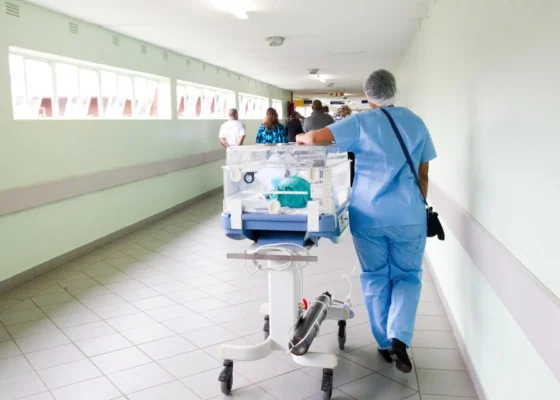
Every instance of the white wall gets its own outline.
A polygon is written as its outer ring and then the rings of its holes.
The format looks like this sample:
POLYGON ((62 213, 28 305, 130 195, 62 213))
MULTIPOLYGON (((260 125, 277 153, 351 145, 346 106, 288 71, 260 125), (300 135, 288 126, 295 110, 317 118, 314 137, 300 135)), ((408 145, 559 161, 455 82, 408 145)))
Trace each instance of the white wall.
MULTIPOLYGON (((175 110, 175 79, 288 101, 290 96, 289 92, 193 59, 188 67, 187 57, 170 52, 168 60, 163 59, 163 49, 148 44, 148 55, 140 53, 142 42, 120 35, 120 47, 113 45, 113 32, 84 22, 19 1, 10 0, 21 8, 19 18, 5 15, 3 1, 0 16, 0 190, 9 189, 122 167, 175 158, 221 149, 217 136, 221 121, 217 120, 90 121, 14 121, 12 114, 8 60, 8 47, 12 46, 172 78, 172 103, 175 110), (79 23, 79 35, 69 33, 69 22, 79 23)), ((0 281, 64 253, 173 206, 221 185, 221 162, 216 162, 60 202, 0 217, 0 281)), ((253 142, 260 120, 246 121, 248 136, 247 143, 253 142)))
MULTIPOLYGON (((439 156, 431 171, 432 180, 479 222, 529 269, 555 296, 560 296, 560 274, 557 238, 560 215, 558 204, 560 197, 558 112, 560 85, 560 2, 551 0, 433 0, 428 19, 423 20, 398 71, 399 101, 423 117, 432 134, 439 156)), ((488 398, 498 400, 560 398, 560 385, 462 247, 448 230, 449 239, 443 243, 430 242, 428 252, 488 398)))

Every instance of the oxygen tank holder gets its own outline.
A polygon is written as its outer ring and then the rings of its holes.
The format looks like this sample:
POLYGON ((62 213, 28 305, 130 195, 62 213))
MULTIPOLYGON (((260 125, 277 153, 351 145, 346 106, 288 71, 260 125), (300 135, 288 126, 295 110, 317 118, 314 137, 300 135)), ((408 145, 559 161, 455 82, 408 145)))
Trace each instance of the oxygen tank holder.
POLYGON ((219 356, 224 362, 224 367, 219 379, 222 392, 227 395, 231 393, 233 380, 233 361, 255 361, 266 357, 274 350, 291 351, 294 346, 291 336, 300 323, 302 323, 314 305, 322 304, 319 315, 315 316, 303 339, 309 339, 310 331, 314 331, 313 336, 307 345, 305 353, 301 355, 292 354, 292 360, 303 367, 317 367, 323 369, 323 378, 321 388, 324 400, 331 399, 333 388, 333 374, 338 362, 337 354, 308 351, 314 338, 318 335, 322 323, 327 320, 338 321, 338 346, 343 351, 346 337, 346 321, 354 316, 349 299, 345 302, 335 299, 326 291, 330 299, 330 306, 317 299, 307 306, 300 307, 307 301, 303 298, 303 275, 300 270, 309 262, 317 261, 317 257, 307 254, 312 245, 304 247, 287 243, 259 246, 255 243, 243 253, 228 254, 228 258, 251 261, 257 268, 268 272, 269 290, 269 302, 261 305, 261 312, 266 317, 263 329, 265 339, 262 343, 248 346, 222 345, 219 350, 219 356), (258 261, 267 261, 268 265, 261 265, 258 261), (285 251, 278 254, 280 247, 285 251))
POLYGON ((314 336, 311 339, 307 347, 309 347, 316 336, 318 336, 320 330, 320 326, 325 319, 332 304, 332 295, 328 292, 326 292, 314 300, 304 312, 300 314, 299 318, 294 323, 286 335, 289 342, 289 352, 297 356, 305 355, 307 351, 302 354, 296 354, 295 352, 300 345, 307 340, 314 328, 315 330, 314 336), (310 318, 313 306, 317 304, 321 304, 321 308, 317 313, 313 321, 301 339, 295 344, 291 338, 295 338, 296 331, 299 327, 304 325, 306 321, 306 318, 310 318), (330 300, 330 304, 326 304, 318 298, 326 295, 330 300), (325 313, 324 318, 321 320, 323 313, 325 313))

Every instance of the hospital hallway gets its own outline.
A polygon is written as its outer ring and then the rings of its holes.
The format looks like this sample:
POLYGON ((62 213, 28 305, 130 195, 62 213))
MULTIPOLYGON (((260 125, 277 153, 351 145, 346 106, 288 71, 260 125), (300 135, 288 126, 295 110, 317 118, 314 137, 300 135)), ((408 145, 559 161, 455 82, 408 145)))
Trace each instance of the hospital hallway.
MULTIPOLYGON (((1 392, 16 398, 45 391, 40 400, 49 398, 47 387, 57 399, 107 398, 150 399, 228 399, 221 393, 217 377, 221 369, 217 349, 222 342, 241 345, 263 341, 263 318, 259 309, 268 297, 267 274, 261 271, 248 279, 242 261, 226 259, 226 252, 244 251, 249 241, 235 242, 224 238, 218 225, 222 206, 222 195, 213 196, 45 274, 36 282, 14 290, 8 299, 1 300, 0 361, 1 392)), ((311 299, 328 290, 337 297, 346 298, 351 287, 340 275, 350 275, 353 286, 351 296, 356 316, 348 322, 346 348, 340 352, 336 339, 337 323, 329 320, 322 325, 320 335, 313 343, 313 351, 333 351, 341 355, 335 375, 334 399, 358 399, 409 400, 428 399, 476 399, 476 394, 430 274, 425 272, 414 340, 411 351, 416 368, 409 374, 402 374, 378 356, 376 343, 372 336, 359 284, 359 273, 350 274, 357 262, 350 235, 346 234, 341 245, 323 244, 315 251, 320 260, 304 269, 304 296, 311 299)), ((277 350, 261 361, 236 363, 235 368, 233 399, 254 400, 289 400, 320 399, 321 370, 298 366, 283 351, 277 350)))
POLYGON ((556 250, 560 213, 558 93, 560 89, 560 0, 0 0, 0 400, 560 400, 560 258, 556 250))

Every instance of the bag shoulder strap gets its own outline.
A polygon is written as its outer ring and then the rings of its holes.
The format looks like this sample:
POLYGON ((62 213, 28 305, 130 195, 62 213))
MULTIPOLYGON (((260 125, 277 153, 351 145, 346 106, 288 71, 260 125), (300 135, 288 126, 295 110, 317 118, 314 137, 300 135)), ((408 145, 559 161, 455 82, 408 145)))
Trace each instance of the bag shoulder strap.
POLYGON ((427 201, 421 189, 419 179, 412 160, 405 144, 401 134, 397 126, 389 112, 382 108, 380 110, 385 114, 389 121, 398 140, 404 154, 406 158, 407 162, 414 177, 423 199, 427 207, 428 205, 427 201))

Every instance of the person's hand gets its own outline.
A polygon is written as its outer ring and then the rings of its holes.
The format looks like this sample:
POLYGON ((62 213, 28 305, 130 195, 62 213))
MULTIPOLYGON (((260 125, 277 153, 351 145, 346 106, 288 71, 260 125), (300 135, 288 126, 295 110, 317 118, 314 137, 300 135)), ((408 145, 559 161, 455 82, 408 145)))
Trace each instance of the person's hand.
POLYGON ((312 144, 311 137, 312 132, 310 132, 306 133, 300 134, 296 136, 296 142, 300 145, 308 145, 312 144))

